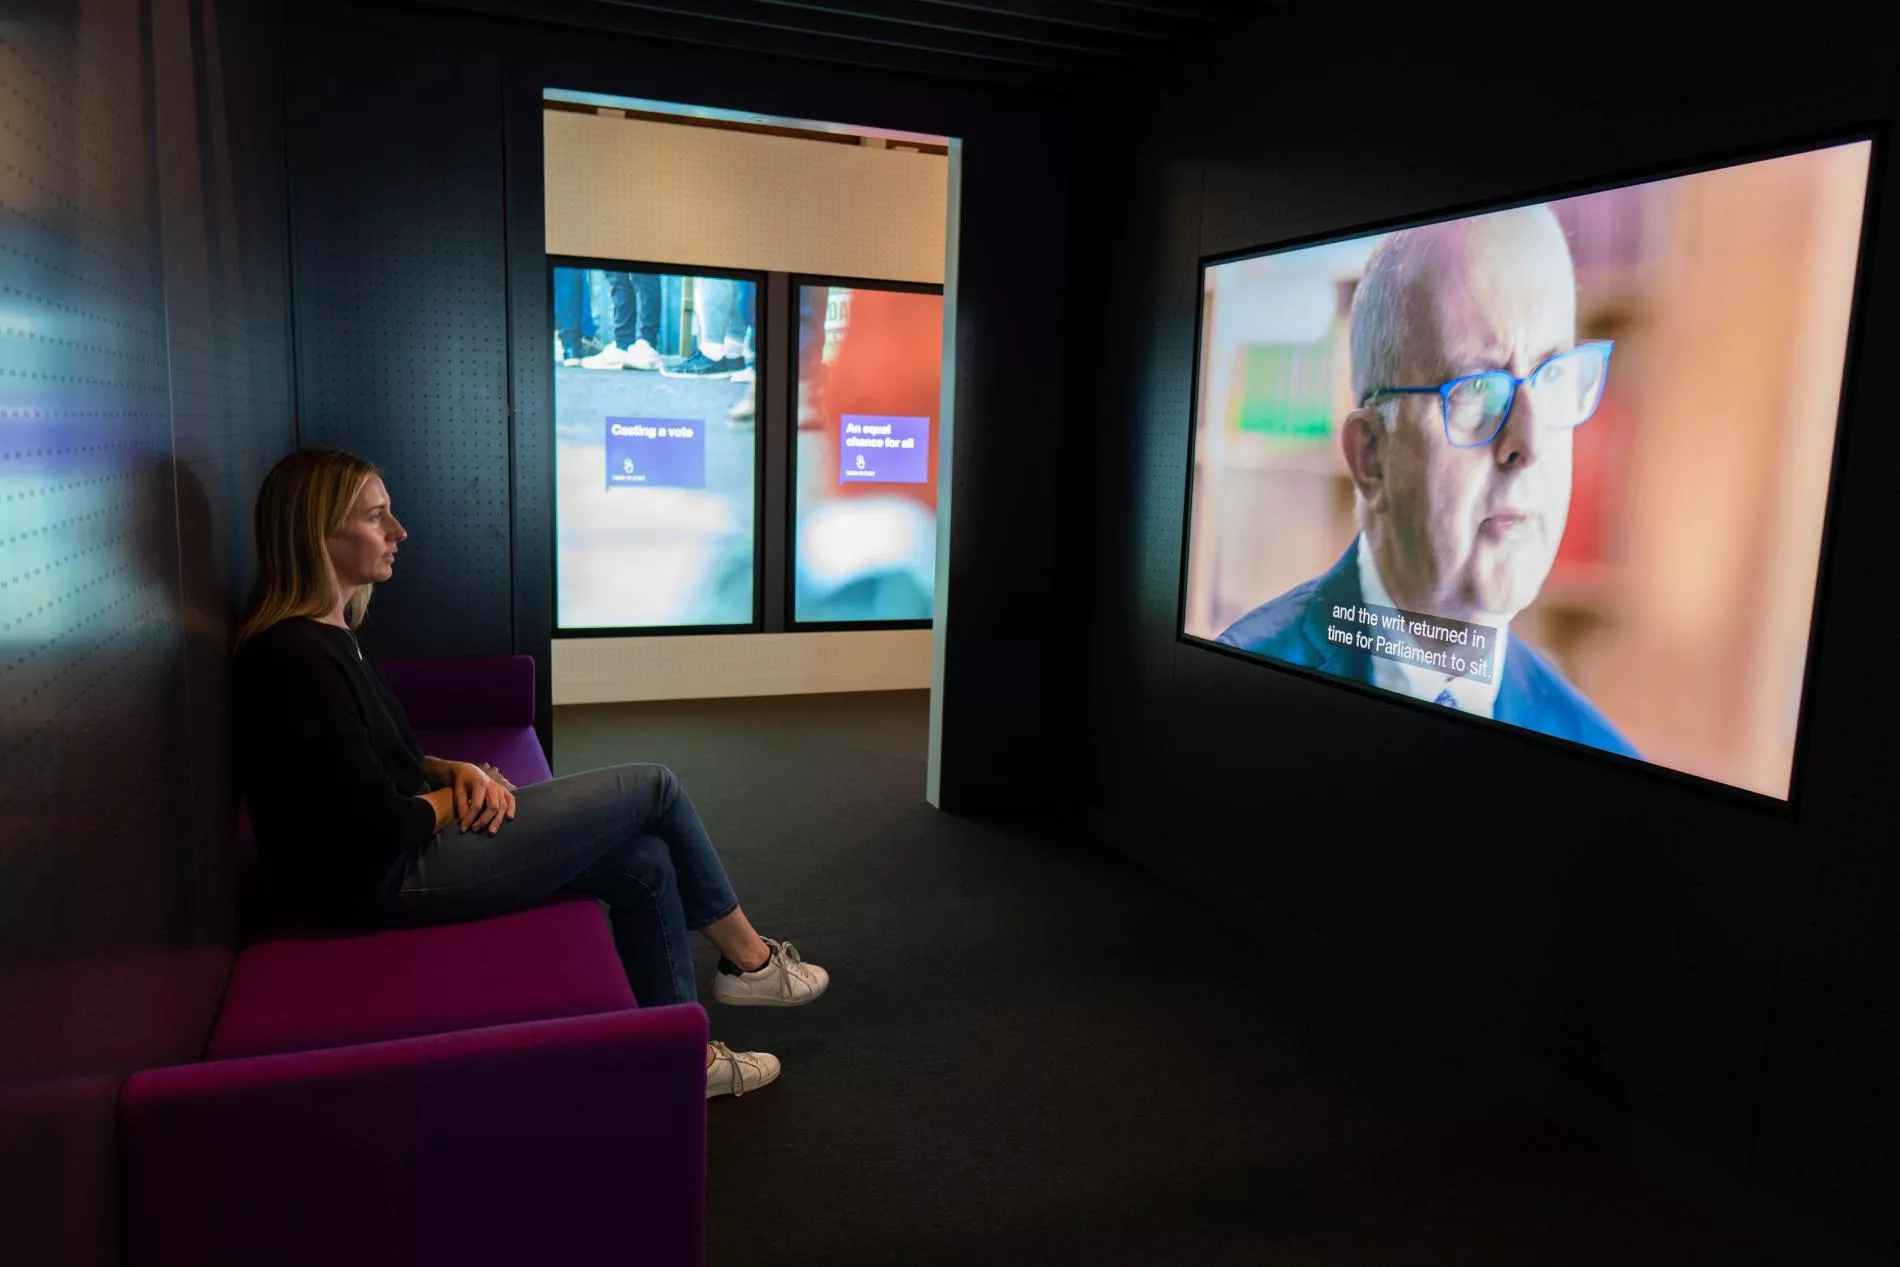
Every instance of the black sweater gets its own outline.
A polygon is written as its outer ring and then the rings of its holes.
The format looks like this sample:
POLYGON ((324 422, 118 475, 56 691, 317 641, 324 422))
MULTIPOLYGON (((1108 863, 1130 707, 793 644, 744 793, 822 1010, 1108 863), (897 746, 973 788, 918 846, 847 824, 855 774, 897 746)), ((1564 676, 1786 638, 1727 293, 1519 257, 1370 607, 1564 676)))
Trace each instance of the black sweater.
POLYGON ((307 618, 289 618, 246 640, 233 661, 233 732, 237 785, 249 809, 261 862, 276 899, 286 911, 307 918, 349 920, 365 900, 388 889, 435 834, 435 811, 419 794, 430 790, 422 772, 423 756, 402 709, 346 629, 307 618))

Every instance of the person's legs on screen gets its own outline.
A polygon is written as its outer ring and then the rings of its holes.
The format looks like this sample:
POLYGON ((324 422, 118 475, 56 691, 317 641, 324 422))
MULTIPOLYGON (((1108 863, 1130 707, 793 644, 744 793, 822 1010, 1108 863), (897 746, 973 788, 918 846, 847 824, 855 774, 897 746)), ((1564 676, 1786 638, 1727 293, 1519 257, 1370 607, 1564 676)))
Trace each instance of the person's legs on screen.
POLYGON ((632 346, 639 338, 637 300, 632 274, 624 271, 610 271, 608 275, 612 304, 614 328, 614 343, 624 351, 632 346))
POLYGON ((725 334, 732 319, 734 283, 729 278, 693 278, 695 347, 691 355, 661 371, 665 376, 714 380, 727 379, 743 368, 743 357, 728 358, 725 334))
POLYGON ((624 369, 653 370, 659 368, 660 359, 652 344, 658 317, 658 302, 649 302, 649 282, 657 289, 657 278, 611 270, 606 272, 611 300, 613 331, 612 343, 598 354, 581 359, 584 368, 616 370, 624 369))
POLYGON ((725 356, 726 334, 733 316, 734 283, 730 279, 716 278, 695 278, 695 303, 699 349, 708 359, 718 360, 725 356))
POLYGON ((565 360, 577 360, 586 354, 584 341, 596 334, 587 293, 589 282, 586 270, 561 268, 555 271, 555 309, 557 328, 565 360))
POLYGON ((661 280, 657 274, 628 274, 635 298, 635 339, 658 349, 662 299, 661 280))
POLYGON ((723 337, 725 357, 746 357, 748 337, 754 322, 755 288, 752 283, 734 280, 727 283, 731 297, 723 337))

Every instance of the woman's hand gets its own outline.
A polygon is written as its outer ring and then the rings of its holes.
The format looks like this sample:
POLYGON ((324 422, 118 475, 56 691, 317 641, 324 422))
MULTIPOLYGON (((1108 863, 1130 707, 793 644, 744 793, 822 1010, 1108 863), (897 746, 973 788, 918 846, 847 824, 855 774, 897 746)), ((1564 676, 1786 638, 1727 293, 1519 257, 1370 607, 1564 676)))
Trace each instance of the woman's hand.
POLYGON ((494 781, 500 783, 502 787, 512 792, 517 787, 501 773, 498 768, 490 763, 480 763, 478 767, 494 781))
POLYGON ((459 761, 454 764, 450 786, 453 791, 455 815, 462 832, 486 830, 491 836, 498 832, 502 822, 516 817, 516 804, 513 792, 487 775, 479 766, 459 761))

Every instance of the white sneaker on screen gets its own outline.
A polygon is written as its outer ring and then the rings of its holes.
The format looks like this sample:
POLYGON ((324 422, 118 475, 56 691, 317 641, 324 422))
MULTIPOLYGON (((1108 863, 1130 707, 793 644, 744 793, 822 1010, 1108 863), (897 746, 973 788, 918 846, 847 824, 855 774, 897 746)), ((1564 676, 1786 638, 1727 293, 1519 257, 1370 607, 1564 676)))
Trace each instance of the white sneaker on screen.
POLYGON ((655 349, 644 339, 639 339, 626 353, 623 367, 639 371, 658 371, 662 365, 662 359, 655 349))
POLYGON ((582 358, 579 363, 583 368, 617 370, 623 368, 627 355, 617 344, 610 343, 597 354, 582 358))

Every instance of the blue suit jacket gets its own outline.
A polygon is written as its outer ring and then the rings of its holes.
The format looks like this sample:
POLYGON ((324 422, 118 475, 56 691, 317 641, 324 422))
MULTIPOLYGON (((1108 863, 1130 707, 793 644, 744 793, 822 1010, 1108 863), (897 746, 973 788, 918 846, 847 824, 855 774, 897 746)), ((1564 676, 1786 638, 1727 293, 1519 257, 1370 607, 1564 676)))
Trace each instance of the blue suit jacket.
MULTIPOLYGON (((1356 565, 1357 539, 1341 559, 1327 572, 1250 611, 1226 629, 1216 642, 1367 685, 1374 684, 1372 654, 1326 640, 1326 624, 1333 606, 1358 606, 1363 599, 1356 565)), ((1630 757, 1641 757, 1591 703, 1552 666, 1521 639, 1511 641, 1494 706, 1494 719, 1630 757)))

